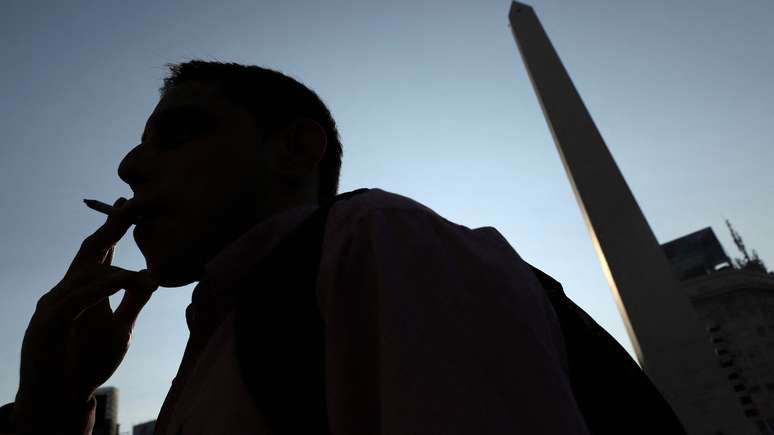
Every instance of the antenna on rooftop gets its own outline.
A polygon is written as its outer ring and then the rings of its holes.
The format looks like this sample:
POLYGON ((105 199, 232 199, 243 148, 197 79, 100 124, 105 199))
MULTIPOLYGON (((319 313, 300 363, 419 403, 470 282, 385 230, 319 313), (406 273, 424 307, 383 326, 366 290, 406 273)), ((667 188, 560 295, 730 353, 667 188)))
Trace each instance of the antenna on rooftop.
POLYGON ((745 264, 749 263, 751 259, 747 252, 746 248, 743 241, 741 237, 735 230, 728 219, 725 220, 727 227, 728 227, 734 242, 737 247, 744 257, 744 262, 745 264))
POLYGON ((734 229, 728 219, 726 219, 726 223, 730 231, 735 244, 744 257, 744 260, 735 259, 736 266, 741 269, 756 270, 767 273, 765 265, 753 248, 752 255, 748 255, 745 245, 741 237, 734 229))

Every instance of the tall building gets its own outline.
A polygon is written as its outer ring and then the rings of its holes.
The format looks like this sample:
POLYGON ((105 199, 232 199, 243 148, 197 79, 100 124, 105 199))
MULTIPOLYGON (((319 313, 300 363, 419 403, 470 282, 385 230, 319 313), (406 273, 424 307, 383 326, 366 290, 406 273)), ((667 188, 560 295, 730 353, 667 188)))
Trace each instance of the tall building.
POLYGON ((153 420, 133 426, 132 435, 154 435, 155 432, 156 420, 153 420))
POLYGON ((757 433, 756 429, 744 415, 743 408, 731 390, 713 352, 697 314, 674 274, 672 268, 561 61, 532 8, 522 3, 513 2, 509 14, 511 29, 577 199, 603 270, 607 278, 636 354, 643 369, 668 400, 691 435, 740 435, 757 433))
POLYGON ((729 227, 744 258, 733 261, 728 257, 711 228, 706 228, 664 244, 663 248, 681 285, 682 290, 689 298, 707 334, 707 340, 713 348, 724 377, 743 409, 744 415, 754 424, 761 434, 774 434, 774 274, 767 271, 763 263, 756 254, 748 255, 740 237, 729 227))
POLYGON ((119 430, 118 419, 118 389, 114 387, 102 387, 97 390, 95 394, 96 402, 96 414, 95 423, 92 434, 95 435, 118 435, 119 430))

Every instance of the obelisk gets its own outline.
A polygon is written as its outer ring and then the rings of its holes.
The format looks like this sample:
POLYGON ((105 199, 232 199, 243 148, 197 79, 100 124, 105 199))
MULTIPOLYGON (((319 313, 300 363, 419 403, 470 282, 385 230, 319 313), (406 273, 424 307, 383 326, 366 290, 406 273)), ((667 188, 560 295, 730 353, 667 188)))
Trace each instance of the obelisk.
MULTIPOLYGON (((660 246, 569 76, 532 8, 522 3, 512 2, 509 16, 512 31, 573 189, 596 251, 641 366, 671 404, 690 434, 756 434, 751 423, 745 417, 721 371, 706 334, 686 296, 682 293, 660 246)), ((632 422, 635 431, 637 422, 632 422)))

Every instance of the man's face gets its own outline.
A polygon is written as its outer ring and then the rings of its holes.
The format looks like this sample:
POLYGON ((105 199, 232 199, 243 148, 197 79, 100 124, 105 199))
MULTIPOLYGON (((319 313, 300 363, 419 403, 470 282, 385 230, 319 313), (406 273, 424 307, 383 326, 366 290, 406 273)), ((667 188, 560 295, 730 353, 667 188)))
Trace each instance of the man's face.
POLYGON ((272 180, 269 147, 261 146, 264 135, 248 112, 228 101, 219 92, 215 82, 195 81, 175 86, 164 95, 147 121, 142 142, 125 156, 119 167, 119 176, 131 186, 142 216, 134 230, 134 239, 145 257, 148 268, 162 286, 171 287, 185 285, 200 278, 203 265, 219 251, 269 213, 268 197, 272 180))

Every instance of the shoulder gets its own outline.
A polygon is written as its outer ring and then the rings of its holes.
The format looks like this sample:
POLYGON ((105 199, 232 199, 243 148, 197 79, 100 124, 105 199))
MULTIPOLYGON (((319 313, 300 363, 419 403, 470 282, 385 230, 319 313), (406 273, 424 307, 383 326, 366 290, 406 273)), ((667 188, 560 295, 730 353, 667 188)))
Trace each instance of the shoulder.
POLYGON ((494 255, 519 256, 498 230, 492 227, 471 228, 448 220, 426 205, 406 196, 376 188, 372 188, 339 201, 331 208, 325 238, 326 251, 336 251, 340 254, 354 238, 369 239, 372 243, 385 244, 408 244, 412 245, 432 243, 436 244, 441 243, 447 247, 453 245, 488 256, 494 255))
POLYGON ((377 293, 379 301, 384 302, 391 297, 401 301, 411 300, 417 295, 434 295, 444 301, 457 300, 460 308, 467 305, 472 294, 484 313, 497 309, 507 311, 507 317, 524 325, 544 342, 560 342, 555 315, 537 278, 526 263, 498 230, 492 227, 472 228, 452 222, 416 200, 379 189, 369 190, 345 199, 332 208, 325 236, 319 288, 325 313, 331 313, 336 300, 349 302, 355 293, 364 298, 377 293), (370 282, 373 292, 362 291, 370 282))
POLYGON ((492 227, 471 228, 451 221, 424 204, 414 199, 395 193, 376 188, 370 188, 360 193, 336 202, 331 209, 329 219, 334 229, 346 229, 351 230, 373 226, 400 226, 408 224, 421 224, 447 228, 456 232, 466 232, 475 233, 476 237, 497 235, 501 242, 505 241, 496 229, 492 227))
POLYGON ((415 238, 399 236, 408 236, 412 233, 422 233, 421 241, 426 242, 436 238, 430 235, 438 236, 447 232, 474 231, 464 226, 451 222, 426 205, 406 196, 376 188, 371 188, 350 197, 337 201, 331 209, 326 230, 326 239, 334 244, 341 244, 354 238, 378 240, 381 245, 388 241, 393 243, 397 242, 396 238, 405 241, 420 241, 415 238))
POLYGON ((416 212, 430 216, 440 218, 438 214, 430 208, 411 198, 377 188, 369 188, 363 192, 345 199, 336 202, 331 209, 331 219, 337 222, 353 224, 376 215, 388 213, 403 214, 400 212, 416 212))
POLYGON ((376 238, 383 240, 386 235, 397 230, 415 229, 419 226, 426 226, 434 221, 439 221, 443 219, 435 211, 415 200, 408 197, 376 188, 371 188, 357 194, 336 201, 331 208, 328 216, 323 245, 324 255, 340 256, 345 254, 354 240, 359 240, 363 242, 368 239, 376 238))

